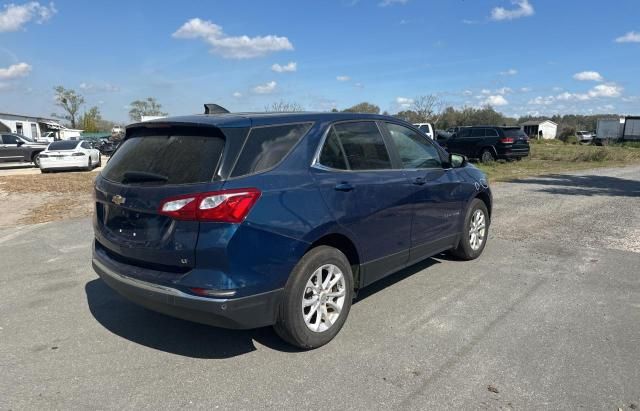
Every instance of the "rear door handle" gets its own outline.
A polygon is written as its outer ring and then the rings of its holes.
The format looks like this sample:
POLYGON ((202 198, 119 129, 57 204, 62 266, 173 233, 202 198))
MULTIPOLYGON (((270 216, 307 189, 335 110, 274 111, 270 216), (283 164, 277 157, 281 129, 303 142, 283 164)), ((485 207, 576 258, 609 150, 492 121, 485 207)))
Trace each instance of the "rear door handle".
POLYGON ((422 185, 426 184, 426 182, 425 178, 421 177, 417 177, 413 180, 413 184, 416 185, 422 185))
POLYGON ((347 182, 342 182, 338 184, 333 188, 337 191, 348 192, 353 190, 354 188, 352 185, 347 182))

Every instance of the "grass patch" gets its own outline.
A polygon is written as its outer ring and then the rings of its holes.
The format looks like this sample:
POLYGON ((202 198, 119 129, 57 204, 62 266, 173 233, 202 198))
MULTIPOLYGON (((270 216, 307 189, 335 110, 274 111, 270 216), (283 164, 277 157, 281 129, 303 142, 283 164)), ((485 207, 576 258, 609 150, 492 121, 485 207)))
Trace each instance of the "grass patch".
POLYGON ((606 146, 602 147, 586 145, 559 144, 552 140, 531 144, 531 156, 517 162, 497 162, 489 165, 481 164, 477 165, 486 173, 491 181, 507 181, 517 178, 568 171, 573 171, 601 167, 617 167, 632 164, 640 164, 640 147, 630 146, 606 146))

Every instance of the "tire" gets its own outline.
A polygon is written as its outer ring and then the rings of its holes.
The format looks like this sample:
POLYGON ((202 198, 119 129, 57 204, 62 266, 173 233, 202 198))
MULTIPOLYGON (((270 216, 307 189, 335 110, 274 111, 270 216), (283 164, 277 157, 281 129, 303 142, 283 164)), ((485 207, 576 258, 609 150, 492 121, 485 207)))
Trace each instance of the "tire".
POLYGON ((451 254, 462 260, 473 260, 480 256, 483 251, 487 241, 488 231, 490 224, 489 214, 486 205, 482 200, 476 198, 471 201, 465 217, 464 227, 462 236, 456 248, 451 250, 451 254), (478 213, 482 213, 484 225, 482 231, 476 229, 476 235, 475 239, 479 239, 479 243, 473 241, 472 232, 472 225, 478 221, 478 213))
POLYGON ((100 153, 98 157, 98 162, 96 166, 98 168, 102 166, 101 155, 100 153))
POLYGON ((33 155, 31 159, 35 166, 35 167, 40 168, 40 164, 39 153, 37 153, 33 155))
POLYGON ((318 246, 305 254, 293 270, 285 287, 278 314, 278 318, 274 328, 276 332, 283 340, 297 347, 305 349, 317 348, 331 341, 341 329, 350 311, 353 295, 353 277, 350 264, 345 255, 335 248, 326 246, 318 246), (324 281, 337 281, 330 289, 319 287, 320 295, 312 288, 318 281, 318 276, 324 281), (314 299, 325 304, 316 303, 303 306, 305 300, 311 303, 314 299), (342 307, 336 317, 330 318, 336 315, 335 307, 342 307), (337 296, 326 296, 327 291, 332 292, 337 296), (337 275, 342 273, 341 280, 337 275), (308 318, 308 323, 305 319, 305 313, 308 318))
POLYGON ((521 161, 522 159, 522 157, 516 157, 515 160, 517 161, 521 161))
POLYGON ((50 170, 48 170, 40 169, 41 173, 43 174, 50 173, 50 170))
POLYGON ((88 164, 87 166, 82 169, 85 171, 91 171, 92 169, 91 158, 89 155, 88 164))
POLYGON ((495 157, 491 149, 486 148, 482 150, 481 157, 480 159, 482 163, 490 163, 495 161, 495 157))

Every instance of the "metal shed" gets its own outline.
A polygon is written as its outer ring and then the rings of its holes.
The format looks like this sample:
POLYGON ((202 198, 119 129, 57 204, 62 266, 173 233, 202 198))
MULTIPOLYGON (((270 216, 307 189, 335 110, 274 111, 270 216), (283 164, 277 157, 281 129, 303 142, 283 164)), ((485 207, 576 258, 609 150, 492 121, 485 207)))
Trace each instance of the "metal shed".
POLYGON ((532 138, 552 139, 556 138, 557 132, 557 125, 555 122, 548 120, 532 120, 519 124, 525 133, 532 138))

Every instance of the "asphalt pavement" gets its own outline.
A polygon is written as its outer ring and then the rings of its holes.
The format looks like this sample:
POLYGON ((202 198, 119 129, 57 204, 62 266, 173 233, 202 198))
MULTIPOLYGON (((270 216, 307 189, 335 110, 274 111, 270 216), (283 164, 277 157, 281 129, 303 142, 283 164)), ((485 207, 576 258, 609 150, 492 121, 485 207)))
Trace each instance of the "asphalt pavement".
POLYGON ((482 257, 472 262, 455 261, 441 255, 402 271, 363 291, 352 309, 345 327, 333 342, 315 351, 298 351, 282 343, 270 328, 247 331, 228 331, 178 320, 148 311, 124 300, 97 278, 90 266, 91 227, 88 218, 0 230, 0 409, 164 409, 187 408, 214 409, 535 409, 628 409, 640 406, 640 166, 617 169, 603 169, 528 179, 494 185, 495 208, 489 241, 482 257))

